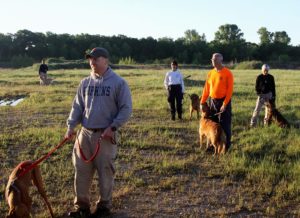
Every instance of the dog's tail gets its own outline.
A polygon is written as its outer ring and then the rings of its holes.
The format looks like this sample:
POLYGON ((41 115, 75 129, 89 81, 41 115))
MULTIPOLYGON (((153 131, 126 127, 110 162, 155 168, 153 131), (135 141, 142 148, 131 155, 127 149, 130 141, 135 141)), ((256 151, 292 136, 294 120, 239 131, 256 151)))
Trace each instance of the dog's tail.
POLYGON ((54 214, 50 204, 46 195, 45 189, 44 188, 41 174, 40 170, 38 166, 36 166, 32 171, 33 178, 33 182, 37 188, 39 192, 43 198, 48 208, 52 218, 54 218, 54 214))
POLYGON ((273 114, 272 113, 273 117, 281 128, 290 128, 291 126, 290 124, 283 116, 276 108, 273 108, 273 112, 272 110, 273 114))
POLYGON ((218 153, 221 154, 225 154, 226 150, 226 135, 223 129, 222 128, 221 126, 220 128, 220 132, 218 136, 219 137, 218 140, 220 142, 219 151, 218 153))

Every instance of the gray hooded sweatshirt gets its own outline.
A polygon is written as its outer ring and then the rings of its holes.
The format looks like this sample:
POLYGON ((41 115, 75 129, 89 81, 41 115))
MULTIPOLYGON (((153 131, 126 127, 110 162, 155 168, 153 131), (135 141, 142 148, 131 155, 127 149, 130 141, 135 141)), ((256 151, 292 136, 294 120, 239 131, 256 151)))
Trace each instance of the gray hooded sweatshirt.
POLYGON ((67 123, 69 129, 74 129, 80 122, 84 128, 106 128, 110 126, 113 126, 117 128, 121 127, 129 118, 132 112, 132 102, 130 90, 125 80, 115 73, 109 67, 102 77, 98 77, 93 73, 88 77, 85 78, 81 81, 77 91, 67 123))

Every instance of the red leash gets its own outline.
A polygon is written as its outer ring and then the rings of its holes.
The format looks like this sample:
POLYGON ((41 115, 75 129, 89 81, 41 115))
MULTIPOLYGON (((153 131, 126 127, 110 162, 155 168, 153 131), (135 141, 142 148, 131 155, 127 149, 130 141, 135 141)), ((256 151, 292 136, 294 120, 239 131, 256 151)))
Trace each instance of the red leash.
MULTIPOLYGON (((18 178, 21 177, 27 173, 32 169, 34 168, 40 163, 46 159, 50 157, 50 155, 63 145, 70 139, 66 138, 63 140, 45 155, 39 159, 37 160, 27 167, 24 166, 24 170, 18 175, 18 178)), ((87 163, 88 163, 94 160, 96 157, 100 149, 100 140, 102 140, 102 137, 100 137, 97 143, 97 148, 96 146, 95 152, 90 159, 87 159, 82 150, 79 143, 78 136, 76 136, 78 143, 79 150, 83 160, 87 163)), ((116 143, 114 139, 111 138, 111 142, 114 144, 116 143)))
POLYGON ((97 146, 94 153, 91 157, 90 159, 87 159, 85 155, 84 154, 83 150, 81 149, 80 144, 78 138, 79 137, 76 137, 80 153, 81 156, 84 162, 88 163, 93 161, 96 157, 100 149, 100 140, 102 140, 102 138, 101 136, 97 142, 97 145, 95 146, 97 146))
MULTIPOLYGON (((94 154, 92 155, 90 159, 87 159, 80 145, 78 138, 78 134, 77 133, 76 138, 80 154, 84 162, 88 163, 93 161, 96 157, 99 151, 101 146, 100 141, 104 139, 103 138, 101 135, 100 137, 97 142, 97 143, 94 154)), ((116 144, 116 142, 113 138, 109 137, 109 140, 110 138, 112 144, 116 144)))
POLYGON ((68 138, 66 138, 63 140, 50 151, 45 155, 39 159, 34 162, 22 171, 18 176, 18 177, 22 177, 24 175, 39 164, 41 162, 46 159, 59 148, 63 145, 68 141, 68 138))

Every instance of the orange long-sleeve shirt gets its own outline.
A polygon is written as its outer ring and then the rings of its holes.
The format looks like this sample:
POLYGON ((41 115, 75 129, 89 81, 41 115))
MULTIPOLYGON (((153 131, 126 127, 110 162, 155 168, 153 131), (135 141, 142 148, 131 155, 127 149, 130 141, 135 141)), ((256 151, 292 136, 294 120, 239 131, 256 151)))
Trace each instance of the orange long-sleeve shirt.
POLYGON ((203 91, 201 99, 201 104, 206 102, 206 101, 208 97, 220 99, 225 97, 225 99, 223 103, 223 105, 227 105, 229 102, 232 96, 233 90, 233 76, 231 72, 228 68, 224 67, 219 71, 219 72, 215 69, 210 70, 207 77, 203 91))

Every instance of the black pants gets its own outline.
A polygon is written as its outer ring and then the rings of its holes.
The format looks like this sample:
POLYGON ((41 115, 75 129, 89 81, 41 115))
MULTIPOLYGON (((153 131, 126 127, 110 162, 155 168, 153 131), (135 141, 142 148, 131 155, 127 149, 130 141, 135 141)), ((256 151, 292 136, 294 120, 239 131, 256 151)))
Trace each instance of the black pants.
POLYGON ((175 118, 176 111, 177 109, 178 116, 181 120, 182 116, 182 102, 183 96, 182 89, 181 85, 171 85, 169 86, 168 87, 168 100, 170 107, 172 118, 175 118), (176 101, 176 105, 175 107, 175 103, 176 101))
POLYGON ((209 101, 209 106, 211 113, 211 118, 215 121, 219 123, 223 129, 226 135, 226 150, 228 150, 231 145, 231 130, 232 114, 231 99, 228 103, 224 112, 218 115, 214 115, 219 112, 224 100, 224 98, 222 99, 214 99, 210 98, 209 101))

